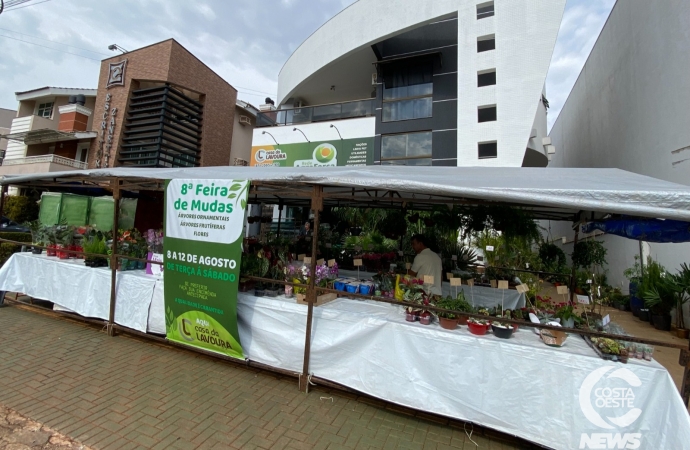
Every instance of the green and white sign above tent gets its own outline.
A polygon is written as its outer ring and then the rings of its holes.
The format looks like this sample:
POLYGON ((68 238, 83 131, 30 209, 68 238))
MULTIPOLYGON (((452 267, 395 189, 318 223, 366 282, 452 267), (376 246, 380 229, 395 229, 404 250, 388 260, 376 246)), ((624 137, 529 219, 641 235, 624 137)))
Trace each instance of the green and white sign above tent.
POLYGON ((242 180, 193 180, 177 179, 166 182, 164 259, 165 263, 164 289, 167 338, 172 341, 237 358, 244 358, 237 327, 237 298, 239 274, 242 250, 242 233, 250 181, 242 180))

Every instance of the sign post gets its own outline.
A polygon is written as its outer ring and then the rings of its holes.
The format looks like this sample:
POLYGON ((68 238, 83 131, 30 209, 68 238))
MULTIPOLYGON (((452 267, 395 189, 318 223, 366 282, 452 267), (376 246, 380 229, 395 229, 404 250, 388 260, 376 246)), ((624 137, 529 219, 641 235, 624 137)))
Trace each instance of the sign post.
POLYGON ((167 339, 186 345, 196 347, 235 358, 244 359, 237 326, 237 293, 242 250, 242 232, 249 188, 249 182, 245 180, 171 180, 166 183, 165 202, 165 224, 164 257, 165 265, 164 290, 167 339))

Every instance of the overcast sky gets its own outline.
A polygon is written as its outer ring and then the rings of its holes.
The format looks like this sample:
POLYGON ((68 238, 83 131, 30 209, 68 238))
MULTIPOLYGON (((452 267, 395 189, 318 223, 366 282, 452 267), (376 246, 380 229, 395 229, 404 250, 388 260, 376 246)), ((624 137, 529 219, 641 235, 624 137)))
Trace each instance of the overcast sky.
MULTIPOLYGON (((316 29, 354 0, 70 0, 31 0, 20 9, 6 11, 0 17, 0 108, 17 109, 14 92, 49 86, 96 88, 100 59, 114 55, 106 47, 114 43, 131 50, 173 37, 239 90, 239 98, 257 105, 267 96, 276 97, 278 72, 294 49, 316 29)), ((547 83, 547 97, 551 104, 549 123, 553 122, 572 87, 613 5, 616 0, 568 0, 547 83)))

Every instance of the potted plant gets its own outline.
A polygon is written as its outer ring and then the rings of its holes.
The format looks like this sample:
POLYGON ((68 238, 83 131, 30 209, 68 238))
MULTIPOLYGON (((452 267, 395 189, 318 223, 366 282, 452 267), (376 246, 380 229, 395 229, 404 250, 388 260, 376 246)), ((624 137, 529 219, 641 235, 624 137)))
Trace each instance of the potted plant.
POLYGON ((63 251, 70 249, 74 242, 74 234, 73 230, 69 227, 59 227, 56 231, 57 255, 59 259, 70 259, 70 253, 63 251))
POLYGON ((44 228, 41 224, 39 220, 29 221, 23 224, 30 230, 32 237, 32 243, 35 247, 32 247, 32 254, 41 254, 43 249, 38 247, 44 246, 44 228))
MULTIPOLYGON (((254 268, 254 273, 251 275, 260 278, 265 278, 267 275, 269 269, 270 263, 269 259, 264 255, 263 250, 260 250, 257 255, 258 259, 257 263, 254 268)), ((266 283, 262 281, 256 281, 254 291, 255 289, 254 296, 261 297, 265 296, 266 283)))
POLYGON ((555 314, 555 317, 560 319, 561 325, 566 328, 574 328, 576 323, 581 320, 579 316, 576 315, 573 305, 567 304, 560 304, 555 314))
MULTIPOLYGON (((671 317, 670 313, 677 304, 678 296, 682 290, 673 276, 667 273, 661 265, 650 258, 644 274, 639 292, 642 297, 645 301, 645 306, 649 309, 652 316, 651 320, 656 329, 666 331, 670 331, 671 327, 671 317)), ((642 309, 639 314, 642 315, 642 309)))
POLYGON ((644 300, 638 296, 638 289, 642 276, 642 269, 640 257, 639 255, 634 255, 634 262, 633 266, 624 270, 623 274, 629 281, 630 308, 634 316, 638 316, 640 309, 644 307, 644 300))
MULTIPOLYGON (((443 312, 439 312, 438 314, 440 326, 445 329, 452 330, 456 329, 459 321, 456 313, 443 312)), ((444 297, 436 303, 437 307, 453 311, 458 311, 460 305, 458 300, 451 297, 444 297)))
MULTIPOLYGON (((457 300, 456 309, 457 311, 467 313, 473 313, 474 309, 470 303, 466 299, 463 291, 459 291, 457 295, 456 302, 457 300)), ((466 325, 468 320, 468 315, 458 314, 458 325, 466 325)))
POLYGON ((690 333, 690 330, 686 329, 684 319, 684 306, 690 298, 690 267, 685 262, 681 266, 680 271, 674 276, 674 280, 678 288, 676 295, 676 333, 679 338, 683 339, 687 339, 690 333))
POLYGON ((477 335, 485 335, 488 329, 490 322, 486 320, 480 319, 471 318, 467 320, 467 325, 471 333, 477 335))
POLYGON ((509 324, 504 324, 500 322, 492 322, 491 325, 493 332, 495 336, 504 339, 509 339, 512 335, 514 330, 514 326, 509 324))

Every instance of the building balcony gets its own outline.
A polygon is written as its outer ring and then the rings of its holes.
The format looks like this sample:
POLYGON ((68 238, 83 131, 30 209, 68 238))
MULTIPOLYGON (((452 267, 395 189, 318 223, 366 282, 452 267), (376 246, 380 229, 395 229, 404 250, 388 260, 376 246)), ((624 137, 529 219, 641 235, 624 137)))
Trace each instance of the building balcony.
POLYGON ((83 170, 88 168, 87 163, 56 155, 44 155, 4 160, 0 169, 0 175, 20 175, 38 173, 45 173, 75 170, 83 170))
POLYGON ((256 127, 262 127, 281 126, 312 123, 373 116, 375 112, 374 99, 366 99, 346 102, 302 107, 259 112, 257 116, 256 127))

